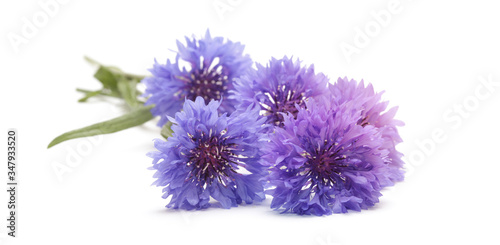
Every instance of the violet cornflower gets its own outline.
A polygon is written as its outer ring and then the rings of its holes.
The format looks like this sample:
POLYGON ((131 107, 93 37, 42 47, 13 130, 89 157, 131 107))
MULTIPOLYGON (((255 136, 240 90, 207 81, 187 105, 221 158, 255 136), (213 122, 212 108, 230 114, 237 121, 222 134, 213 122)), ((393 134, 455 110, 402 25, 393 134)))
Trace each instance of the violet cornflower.
POLYGON ((391 180, 395 182, 404 180, 404 171, 402 170, 404 163, 402 159, 403 154, 396 150, 396 146, 403 141, 398 132, 397 127, 405 125, 403 122, 394 118, 399 107, 393 107, 387 110, 389 101, 381 101, 381 97, 384 92, 375 93, 372 84, 364 85, 364 81, 358 82, 352 79, 350 80, 346 77, 337 79, 337 82, 329 87, 330 92, 333 99, 333 103, 337 106, 345 105, 354 110, 360 110, 361 117, 356 123, 362 126, 371 125, 378 129, 384 141, 382 148, 389 150, 387 162, 392 171, 391 180))
POLYGON ((297 112, 296 116, 290 113, 285 116, 283 128, 275 128, 275 132, 270 135, 270 142, 266 150, 265 158, 271 165, 270 174, 268 178, 270 186, 269 194, 274 197, 270 208, 299 214, 328 215, 334 213, 345 213, 348 209, 358 211, 372 206, 379 201, 382 187, 393 185, 394 174, 387 162, 389 151, 383 147, 385 141, 380 131, 373 125, 361 125, 357 122, 363 119, 361 110, 350 107, 346 104, 336 106, 332 98, 324 97, 316 100, 312 99, 306 102, 306 107, 297 106, 297 112))
POLYGON ((182 111, 175 114, 175 118, 169 118, 173 123, 173 135, 166 141, 156 139, 155 144, 157 151, 149 153, 153 160, 154 177, 158 179, 153 184, 163 187, 164 198, 172 197, 167 207, 177 209, 203 209, 210 206, 210 197, 219 202, 221 207, 226 208, 234 207, 243 202, 249 204, 255 201, 262 201, 265 197, 263 187, 262 178, 267 174, 266 169, 261 163, 261 154, 260 147, 263 141, 264 119, 258 117, 259 107, 255 105, 233 112, 229 117, 225 113, 219 116, 218 109, 222 102, 212 100, 207 106, 202 97, 197 97, 195 101, 186 100, 182 111))
POLYGON ((322 73, 315 73, 313 65, 307 67, 301 66, 300 61, 294 61, 286 57, 279 59, 272 58, 267 66, 257 64, 257 70, 254 70, 238 79, 234 83, 235 90, 231 98, 238 100, 239 104, 244 107, 252 103, 258 103, 261 107, 261 115, 266 117, 266 123, 279 127, 283 127, 283 114, 291 113, 295 116, 297 112, 296 105, 303 107, 307 99, 320 96, 327 91, 328 78, 322 73))
POLYGON ((151 110, 152 114, 161 117, 158 126, 163 126, 168 120, 168 116, 172 116, 181 109, 185 99, 194 100, 199 96, 208 101, 212 99, 219 100, 224 97, 220 110, 221 113, 226 112, 231 113, 236 108, 233 100, 228 98, 228 91, 233 88, 232 83, 234 79, 239 77, 251 69, 252 61, 249 56, 243 54, 244 46, 238 42, 224 41, 223 37, 212 37, 207 30, 205 37, 201 39, 190 39, 186 37, 186 45, 177 40, 177 46, 178 50, 175 62, 168 60, 166 64, 159 64, 155 59, 155 64, 150 71, 153 76, 145 78, 142 82, 146 85, 146 90, 144 96, 149 97, 145 105, 156 105, 151 110), (190 67, 181 68, 180 60, 188 63, 190 67))

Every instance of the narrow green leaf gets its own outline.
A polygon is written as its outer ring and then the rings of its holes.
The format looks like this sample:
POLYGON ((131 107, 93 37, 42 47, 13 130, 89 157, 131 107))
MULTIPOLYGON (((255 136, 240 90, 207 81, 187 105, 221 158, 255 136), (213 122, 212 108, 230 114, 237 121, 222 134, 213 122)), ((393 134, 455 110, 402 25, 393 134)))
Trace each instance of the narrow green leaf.
POLYGON ((93 65, 96 65, 101 66, 101 64, 95 60, 87 56, 84 56, 84 59, 88 62, 93 65))
POLYGON ((173 132, 172 128, 171 130, 172 122, 168 121, 162 128, 161 131, 161 135, 166 139, 167 139, 172 136, 173 132))
POLYGON ((137 98, 138 94, 137 93, 137 89, 136 89, 138 81, 134 79, 129 80, 123 76, 119 76, 118 83, 118 90, 122 97, 125 101, 131 108, 135 108, 136 107, 140 104, 137 98))
POLYGON ((92 91, 84 92, 85 94, 86 95, 82 98, 77 101, 79 102, 85 102, 90 98, 101 94, 102 92, 102 90, 98 90, 96 91, 92 91))
POLYGON ((72 139, 91 136, 103 134, 108 134, 116 132, 140 125, 152 119, 153 115, 150 113, 150 109, 153 108, 153 105, 150 106, 137 108, 129 113, 119 117, 110 120, 95 124, 79 129, 68 132, 56 137, 53 141, 49 143, 48 148, 49 148, 62 142, 72 139))
MULTIPOLYGON (((101 92, 97 95, 111 96, 109 97, 121 98, 119 94, 117 93, 107 92, 110 90, 106 89, 102 89, 98 91, 101 92)), ((77 88, 76 91, 79 92, 86 94, 92 93, 96 91, 77 88)))

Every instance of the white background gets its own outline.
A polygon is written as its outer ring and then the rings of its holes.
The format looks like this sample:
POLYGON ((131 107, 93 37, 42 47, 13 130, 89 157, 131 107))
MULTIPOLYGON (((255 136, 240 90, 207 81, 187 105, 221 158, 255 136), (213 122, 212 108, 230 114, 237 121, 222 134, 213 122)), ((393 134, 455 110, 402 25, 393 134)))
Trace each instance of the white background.
MULTIPOLYGON (((18 238, 6 238, 7 193, 3 190, 0 206, 0 240, 8 244, 267 244, 454 244, 499 244, 500 213, 498 205, 500 90, 498 84, 488 90, 481 85, 479 76, 500 84, 500 24, 499 5, 491 1, 395 1, 396 10, 381 26, 372 14, 390 10, 389 1, 253 1, 247 0, 161 1, 85 1, 71 0, 63 4, 42 23, 44 10, 37 1, 1 1, 0 6, 0 63, 2 91, 0 98, 2 147, 6 148, 6 131, 10 127, 18 128, 19 152, 18 238), (332 81, 344 76, 372 83, 377 91, 385 90, 384 98, 393 106, 400 105, 397 117, 407 124, 399 130, 405 142, 399 148, 407 157, 408 174, 406 180, 383 192, 380 203, 370 210, 320 217, 282 215, 269 209, 270 198, 260 205, 244 206, 228 210, 214 209, 191 212, 167 210, 159 187, 151 187, 153 171, 147 169, 152 161, 144 155, 153 149, 151 140, 160 136, 154 123, 100 138, 74 140, 46 149, 50 140, 61 133, 120 115, 125 111, 122 103, 95 99, 83 104, 76 101, 81 97, 74 88, 98 89, 100 84, 92 77, 94 69, 83 60, 84 54, 104 63, 116 65, 129 72, 146 74, 156 57, 160 63, 174 57, 175 40, 191 35, 202 36, 208 27, 214 36, 222 36, 246 44, 246 51, 257 62, 265 63, 270 57, 295 56, 328 75, 332 81), (23 35, 24 18, 39 25, 38 31, 16 47, 9 40, 10 35, 23 35), (354 45, 368 25, 370 36, 357 45, 358 51, 347 59, 341 50, 341 45, 354 45), (63 174, 60 180, 52 167, 59 164, 68 165, 72 172, 63 174), (75 150, 90 145, 84 155, 73 156, 75 150), (228 7, 226 12, 219 14, 213 3, 228 7), (469 111, 460 114, 455 110, 465 103, 469 111), (438 142, 428 143, 439 131, 442 135, 438 142), (425 142, 426 152, 415 142, 425 142)), ((2 160, 0 183, 5 183, 6 160, 2 160)))

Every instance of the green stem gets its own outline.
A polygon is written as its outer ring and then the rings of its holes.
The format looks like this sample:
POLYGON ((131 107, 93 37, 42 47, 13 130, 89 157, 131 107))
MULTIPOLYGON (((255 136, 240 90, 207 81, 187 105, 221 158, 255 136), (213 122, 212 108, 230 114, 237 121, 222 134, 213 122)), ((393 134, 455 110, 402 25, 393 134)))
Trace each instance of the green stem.
MULTIPOLYGON (((113 97, 117 98, 121 98, 120 96, 115 94, 106 92, 102 90, 99 90, 95 91, 83 89, 77 88, 76 91, 84 93, 88 95, 88 94, 92 94, 97 93, 96 95, 101 95, 113 97)), ((78 101, 80 102, 84 102, 82 101, 81 101, 83 98, 78 101)))

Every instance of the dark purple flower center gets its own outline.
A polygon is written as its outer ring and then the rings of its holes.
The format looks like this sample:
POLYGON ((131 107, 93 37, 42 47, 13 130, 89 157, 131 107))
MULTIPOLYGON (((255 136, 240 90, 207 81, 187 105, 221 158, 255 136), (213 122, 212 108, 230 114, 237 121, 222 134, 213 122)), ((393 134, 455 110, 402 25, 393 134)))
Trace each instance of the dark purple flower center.
POLYGON ((200 184, 210 184, 217 178, 221 184, 225 185, 225 180, 231 176, 230 172, 236 173, 235 169, 238 164, 232 151, 232 144, 225 144, 216 135, 209 138, 203 137, 197 139, 190 136, 190 138, 198 145, 191 150, 188 156, 189 161, 187 165, 192 167, 190 178, 195 178, 200 184))
POLYGON ((268 92, 263 93, 267 98, 264 103, 262 101, 260 104, 264 111, 263 116, 269 116, 268 122, 274 125, 282 127, 283 125, 284 118, 282 114, 290 113, 296 118, 298 111, 295 106, 296 104, 300 107, 304 106, 306 97, 304 93, 300 93, 285 85, 280 85, 276 91, 268 92))
POLYGON ((203 98, 207 101, 214 99, 215 100, 220 100, 222 96, 227 89, 227 84, 229 80, 229 72, 217 61, 215 59, 209 67, 203 66, 198 69, 194 69, 190 72, 190 76, 181 78, 186 82, 187 99, 194 100, 199 96, 203 98))
POLYGON ((370 125, 369 117, 367 116, 364 117, 358 120, 357 124, 363 127, 368 126, 366 125, 370 125))
POLYGON ((345 148, 336 144, 329 144, 325 139, 325 143, 323 147, 316 146, 310 153, 306 152, 302 154, 307 160, 301 173, 309 176, 325 185, 330 185, 337 186, 345 184, 347 180, 346 176, 342 173, 346 171, 368 171, 372 169, 372 165, 364 162, 357 158, 355 153, 350 157, 344 154, 345 148))

